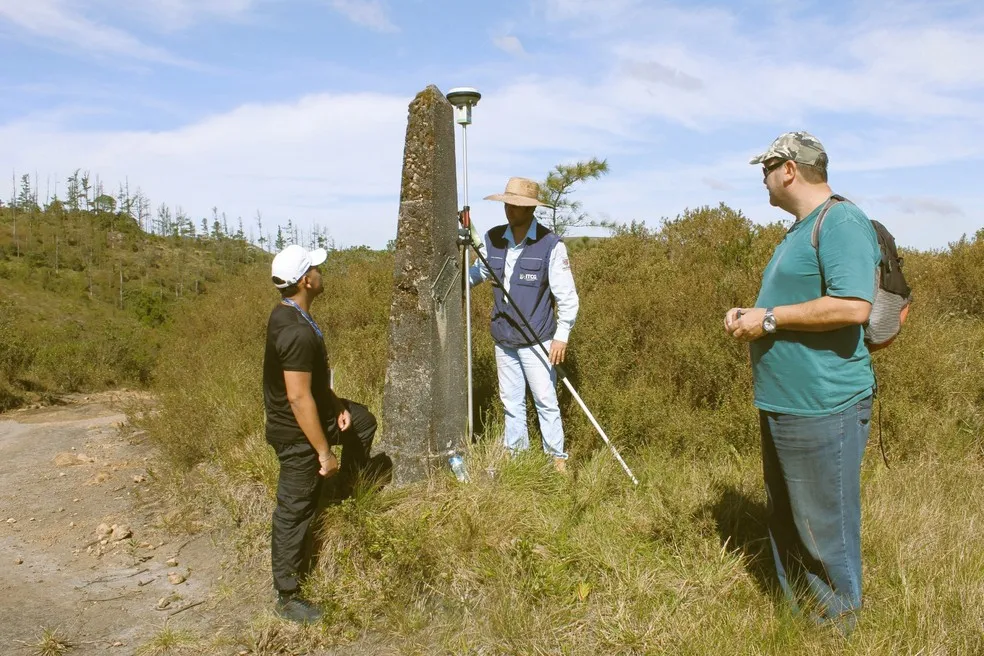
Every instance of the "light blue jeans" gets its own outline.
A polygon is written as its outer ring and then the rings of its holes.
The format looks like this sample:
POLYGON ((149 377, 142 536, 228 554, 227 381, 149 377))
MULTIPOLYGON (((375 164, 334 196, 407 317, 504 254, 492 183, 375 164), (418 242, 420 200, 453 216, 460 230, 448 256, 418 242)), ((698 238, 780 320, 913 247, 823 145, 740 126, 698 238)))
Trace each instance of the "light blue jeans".
MULTIPOLYGON (((504 446, 512 452, 529 449, 529 437, 526 416, 526 389, 529 384, 538 414, 544 452, 551 456, 566 459, 563 430, 556 389, 556 372, 539 346, 527 347, 516 349, 495 345, 500 399, 504 407, 505 417, 504 446)), ((549 353, 551 341, 543 343, 549 353)))
POLYGON ((854 627, 854 612, 862 606, 860 469, 870 430, 872 400, 870 396, 841 412, 821 417, 806 417, 760 411, 764 477, 768 500, 770 541, 780 587, 794 609, 799 609, 792 582, 803 583, 816 606, 814 617, 819 622, 834 620, 848 630, 854 627))

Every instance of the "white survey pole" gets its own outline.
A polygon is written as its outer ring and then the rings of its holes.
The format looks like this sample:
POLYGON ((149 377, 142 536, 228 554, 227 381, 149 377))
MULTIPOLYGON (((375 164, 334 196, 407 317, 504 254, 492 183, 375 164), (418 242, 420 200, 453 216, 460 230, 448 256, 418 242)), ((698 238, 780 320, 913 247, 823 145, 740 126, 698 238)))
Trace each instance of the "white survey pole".
POLYGON ((473 87, 458 87, 450 90, 446 97, 455 108, 455 122, 462 127, 463 208, 461 215, 463 230, 467 231, 468 242, 464 243, 462 248, 463 268, 463 279, 465 299, 467 370, 468 387, 467 392, 467 413, 466 430, 469 443, 473 442, 474 438, 473 416, 474 418, 473 393, 472 355, 470 285, 469 274, 470 264, 469 248, 471 237, 471 224, 468 191, 468 166, 467 127, 472 121, 472 109, 479 101, 481 94, 473 87))

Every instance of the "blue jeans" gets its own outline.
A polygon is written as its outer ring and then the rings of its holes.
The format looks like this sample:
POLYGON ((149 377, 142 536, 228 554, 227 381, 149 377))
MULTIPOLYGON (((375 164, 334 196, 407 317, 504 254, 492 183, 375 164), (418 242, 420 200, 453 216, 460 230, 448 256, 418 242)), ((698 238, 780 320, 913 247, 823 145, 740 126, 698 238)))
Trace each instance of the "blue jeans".
POLYGON ((791 582, 803 584, 816 607, 815 620, 847 620, 848 629, 853 626, 853 612, 861 608, 860 468, 870 429, 872 400, 870 396, 841 412, 821 417, 806 417, 760 411, 764 479, 768 500, 770 541, 780 587, 795 610, 799 609, 791 582))
MULTIPOLYGON (((539 346, 534 346, 515 349, 497 345, 495 346, 500 398, 504 406, 505 420, 504 446, 511 452, 529 449, 529 439, 526 415, 526 389, 528 384, 537 410, 544 452, 556 458, 567 458, 564 448, 564 435, 556 388, 556 372, 539 346)), ((548 353, 552 342, 547 341, 543 343, 548 353)))

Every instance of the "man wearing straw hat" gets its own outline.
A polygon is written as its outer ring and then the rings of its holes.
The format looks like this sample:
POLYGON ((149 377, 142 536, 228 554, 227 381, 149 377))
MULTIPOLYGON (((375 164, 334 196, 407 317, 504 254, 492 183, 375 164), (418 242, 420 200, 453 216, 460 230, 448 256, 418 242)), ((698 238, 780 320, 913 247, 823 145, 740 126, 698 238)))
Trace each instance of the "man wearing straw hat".
POLYGON ((493 272, 505 289, 494 287, 491 323, 491 334, 494 341, 500 396, 505 412, 505 447, 512 453, 530 448, 526 419, 526 385, 531 389, 538 415, 544 452, 552 458, 557 471, 564 472, 568 455, 564 449, 564 436, 556 389, 556 373, 552 366, 564 362, 570 333, 577 315, 579 304, 566 248, 558 236, 537 222, 534 213, 537 206, 547 206, 539 197, 539 185, 533 180, 515 177, 508 180, 504 193, 489 195, 485 200, 503 201, 507 223, 491 229, 484 236, 490 272, 479 260, 470 270, 470 282, 473 286, 491 278, 493 272), (508 292, 516 306, 509 304, 503 291, 508 292), (533 329, 533 335, 520 316, 520 312, 533 329), (550 355, 545 355, 537 344, 543 344, 550 355))

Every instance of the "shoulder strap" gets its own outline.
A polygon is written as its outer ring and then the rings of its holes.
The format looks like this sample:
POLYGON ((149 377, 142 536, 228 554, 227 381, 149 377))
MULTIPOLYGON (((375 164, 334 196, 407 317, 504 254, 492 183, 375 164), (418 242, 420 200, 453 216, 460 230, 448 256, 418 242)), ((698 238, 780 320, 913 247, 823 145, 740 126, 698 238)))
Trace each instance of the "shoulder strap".
POLYGON ((826 201, 819 214, 814 225, 811 237, 811 242, 813 247, 818 250, 819 246, 819 237, 822 224, 830 208, 842 202, 852 202, 844 197, 837 194, 832 194, 828 200, 826 201))

